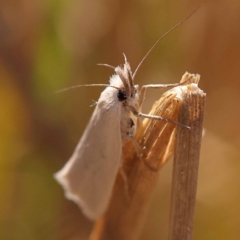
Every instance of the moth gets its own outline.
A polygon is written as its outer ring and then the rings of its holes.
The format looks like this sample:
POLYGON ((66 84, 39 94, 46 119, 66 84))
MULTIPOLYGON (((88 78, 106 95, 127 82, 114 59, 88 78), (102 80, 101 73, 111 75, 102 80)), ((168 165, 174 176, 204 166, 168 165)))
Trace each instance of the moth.
POLYGON ((147 88, 174 87, 180 84, 173 84, 163 85, 159 84, 153 85, 145 85, 140 88, 134 84, 134 79, 139 68, 144 60, 160 40, 179 25, 188 19, 196 10, 189 15, 189 16, 179 23, 160 38, 152 47, 139 64, 134 73, 132 73, 130 65, 124 54, 124 65, 115 67, 105 64, 103 65, 114 69, 115 73, 110 79, 110 84, 96 84, 93 86, 106 86, 106 88, 101 94, 96 104, 95 109, 87 126, 73 154, 69 160, 61 170, 54 175, 55 179, 61 184, 64 190, 66 198, 75 202, 82 210, 87 217, 92 220, 97 220, 103 215, 107 208, 117 174, 122 165, 122 148, 125 142, 133 139, 137 129, 139 118, 148 118, 161 120, 186 127, 169 119, 164 119, 159 116, 155 116, 142 113, 141 110, 147 88))

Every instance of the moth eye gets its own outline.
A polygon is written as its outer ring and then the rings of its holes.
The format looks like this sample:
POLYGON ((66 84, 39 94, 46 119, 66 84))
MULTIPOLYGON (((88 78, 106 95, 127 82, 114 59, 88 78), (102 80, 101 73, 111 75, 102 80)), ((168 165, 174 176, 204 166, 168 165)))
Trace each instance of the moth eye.
POLYGON ((120 101, 124 101, 128 98, 127 97, 124 91, 123 90, 119 90, 118 95, 119 102, 120 101))

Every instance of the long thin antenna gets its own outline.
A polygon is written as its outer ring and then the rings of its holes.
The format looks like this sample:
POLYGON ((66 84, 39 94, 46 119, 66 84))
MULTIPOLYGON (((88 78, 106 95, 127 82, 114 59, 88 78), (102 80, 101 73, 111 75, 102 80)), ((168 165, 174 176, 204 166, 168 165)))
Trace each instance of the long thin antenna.
POLYGON ((85 84, 83 85, 77 85, 70 87, 62 89, 55 91, 53 92, 55 93, 59 93, 63 92, 77 88, 82 87, 92 87, 96 86, 107 87, 112 87, 118 89, 120 88, 113 86, 108 85, 110 84, 85 84))
POLYGON ((157 44, 171 32, 177 28, 178 26, 182 24, 194 14, 201 6, 200 4, 196 9, 191 12, 188 16, 173 27, 164 34, 163 36, 159 38, 146 54, 142 59, 138 65, 133 75, 133 80, 138 70, 144 61, 147 57, 157 44))

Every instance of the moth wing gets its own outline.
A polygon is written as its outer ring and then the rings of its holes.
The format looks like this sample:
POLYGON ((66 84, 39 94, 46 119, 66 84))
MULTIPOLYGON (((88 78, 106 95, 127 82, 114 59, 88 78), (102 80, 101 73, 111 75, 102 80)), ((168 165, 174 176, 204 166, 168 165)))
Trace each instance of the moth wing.
POLYGON ((83 212, 89 219, 96 220, 104 213, 107 207, 119 167, 121 162, 122 144, 120 125, 121 104, 117 98, 117 90, 113 88, 107 88, 102 93, 92 116, 84 133, 71 158, 60 171, 55 174, 55 177, 59 183, 63 186, 66 198, 67 198, 73 201, 81 208, 83 212))

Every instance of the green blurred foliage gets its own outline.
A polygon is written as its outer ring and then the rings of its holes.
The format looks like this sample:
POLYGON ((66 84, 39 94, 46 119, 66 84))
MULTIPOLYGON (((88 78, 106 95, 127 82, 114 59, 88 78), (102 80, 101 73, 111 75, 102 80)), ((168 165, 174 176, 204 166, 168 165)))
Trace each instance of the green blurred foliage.
MULTIPOLYGON (((71 239, 88 239, 92 225, 72 202, 65 200, 62 190, 54 180, 52 176, 69 158, 85 127, 93 109, 89 107, 103 89, 95 88, 82 88, 55 95, 55 90, 79 84, 90 83, 106 83, 113 72, 109 69, 96 66, 97 63, 108 63, 115 66, 123 63, 123 51, 127 56, 133 69, 156 40, 164 33, 183 18, 198 5, 198 1, 127 1, 121 0, 86 1, 82 0, 62 1, 42 1, 17 0, 1 2, 0 15, 0 158, 0 238, 5 240, 38 239, 60 240, 71 239)), ((200 86, 207 94, 207 101, 205 121, 205 135, 203 139, 196 213, 194 239, 219 239, 239 240, 240 209, 239 205, 240 195, 238 184, 240 180, 239 170, 240 118, 240 73, 239 68, 240 34, 239 30, 240 4, 238 0, 204 1, 201 9, 189 20, 163 40, 148 57, 139 71, 136 80, 136 84, 178 82, 185 71, 202 74, 200 86)), ((171 180, 171 161, 162 171, 142 234, 140 239, 167 239, 169 215, 171 180)), ((161 92, 155 90, 148 94, 144 109, 146 113, 154 101, 160 97, 161 92)))

